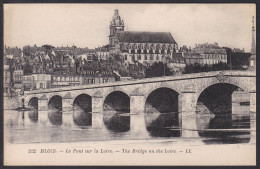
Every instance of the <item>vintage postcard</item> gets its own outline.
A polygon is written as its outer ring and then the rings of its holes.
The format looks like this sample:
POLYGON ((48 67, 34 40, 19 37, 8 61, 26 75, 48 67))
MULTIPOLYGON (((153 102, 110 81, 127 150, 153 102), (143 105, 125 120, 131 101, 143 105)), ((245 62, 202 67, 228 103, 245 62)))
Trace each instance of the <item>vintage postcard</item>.
POLYGON ((255 42, 256 26, 256 4, 110 4, 41 4, 4 4, 4 125, 4 166, 51 166, 55 165, 84 166, 168 166, 183 165, 188 166, 205 165, 209 166, 218 165, 256 165, 256 46, 255 42))

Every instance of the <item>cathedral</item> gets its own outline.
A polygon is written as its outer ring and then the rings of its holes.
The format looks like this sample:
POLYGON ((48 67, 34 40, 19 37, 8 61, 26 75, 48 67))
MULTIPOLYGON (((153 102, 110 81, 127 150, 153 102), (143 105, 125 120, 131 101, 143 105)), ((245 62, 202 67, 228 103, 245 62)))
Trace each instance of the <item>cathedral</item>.
POLYGON ((173 59, 174 54, 178 50, 178 46, 176 42, 172 36, 170 32, 147 32, 129 31, 125 31, 125 27, 123 19, 120 17, 118 9, 114 9, 114 15, 110 23, 109 48, 109 52, 112 54, 119 54, 124 60, 130 62, 128 63, 133 63, 133 61, 137 61, 141 63, 145 63, 150 64, 154 62, 158 62, 167 59, 173 59))

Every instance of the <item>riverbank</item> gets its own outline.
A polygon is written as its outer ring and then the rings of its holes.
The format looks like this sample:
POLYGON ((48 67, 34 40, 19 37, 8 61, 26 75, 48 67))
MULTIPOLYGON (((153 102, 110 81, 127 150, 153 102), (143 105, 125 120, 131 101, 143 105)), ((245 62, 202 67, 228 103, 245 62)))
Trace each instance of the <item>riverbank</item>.
POLYGON ((12 96, 14 97, 4 97, 4 110, 14 110, 20 107, 22 107, 22 105, 20 97, 16 96, 12 96))

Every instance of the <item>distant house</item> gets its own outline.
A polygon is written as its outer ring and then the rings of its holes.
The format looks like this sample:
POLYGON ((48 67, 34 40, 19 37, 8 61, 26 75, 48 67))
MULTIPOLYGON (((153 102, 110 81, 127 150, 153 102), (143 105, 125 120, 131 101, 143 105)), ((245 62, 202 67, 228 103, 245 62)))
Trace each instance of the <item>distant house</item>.
POLYGON ((99 61, 102 60, 108 60, 109 56, 109 50, 108 46, 102 46, 104 47, 97 48, 95 49, 95 53, 97 58, 99 61))
POLYGON ((105 83, 114 82, 115 80, 115 76, 112 69, 109 68, 104 65, 96 65, 88 64, 83 66, 83 69, 81 73, 82 79, 82 84, 90 84, 105 83))
POLYGON ((186 52, 182 54, 184 55, 183 56, 185 59, 186 64, 189 65, 197 63, 201 65, 205 64, 204 63, 204 58, 200 53, 190 52, 186 52))
POLYGON ((50 88, 51 86, 51 76, 50 74, 42 73, 37 74, 39 73, 35 74, 31 74, 25 75, 24 74, 22 83, 23 87, 23 90, 34 90, 50 88))
POLYGON ((24 73, 23 66, 19 65, 14 65, 13 78, 14 88, 20 90, 22 89, 22 80, 24 73))
POLYGON ((196 44, 195 48, 188 52, 185 52, 183 55, 185 59, 187 64, 191 64, 198 63, 202 65, 208 64, 207 65, 217 64, 221 62, 223 63, 227 63, 227 54, 225 49, 218 46, 218 43, 210 44, 206 43, 204 44, 196 44))

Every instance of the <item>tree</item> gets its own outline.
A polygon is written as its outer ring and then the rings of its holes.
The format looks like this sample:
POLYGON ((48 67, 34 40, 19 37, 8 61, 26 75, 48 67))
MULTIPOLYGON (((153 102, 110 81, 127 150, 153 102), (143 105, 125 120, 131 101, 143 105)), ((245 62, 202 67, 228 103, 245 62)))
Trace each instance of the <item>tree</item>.
POLYGON ((229 69, 229 65, 227 63, 219 62, 219 63, 211 65, 206 65, 208 64, 202 65, 201 65, 197 63, 189 65, 186 65, 184 73, 186 74, 190 73, 194 73, 205 72, 214 71, 227 70, 229 69))
POLYGON ((169 67, 167 66, 168 65, 162 62, 156 62, 154 63, 149 67, 145 70, 145 76, 146 78, 153 77, 160 77, 166 75, 164 76, 168 76, 172 75, 172 72, 171 72, 169 67))
POLYGON ((43 45, 42 47, 46 49, 47 50, 51 50, 51 49, 56 47, 49 45, 43 45))

